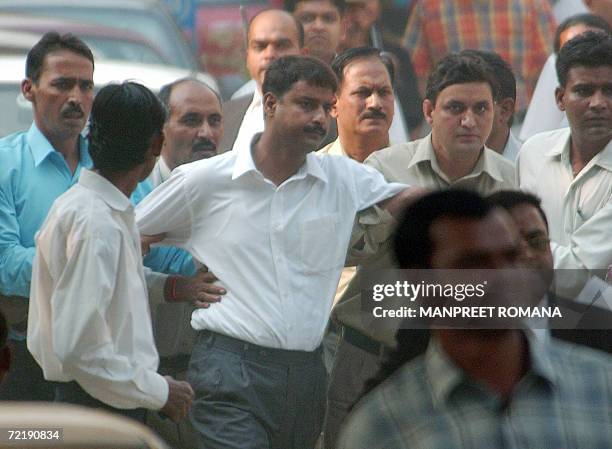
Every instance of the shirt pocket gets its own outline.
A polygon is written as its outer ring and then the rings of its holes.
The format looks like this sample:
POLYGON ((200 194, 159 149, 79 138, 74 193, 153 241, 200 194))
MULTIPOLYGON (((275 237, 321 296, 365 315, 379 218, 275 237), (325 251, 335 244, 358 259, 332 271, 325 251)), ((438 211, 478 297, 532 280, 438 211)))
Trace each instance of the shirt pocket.
POLYGON ((305 272, 320 273, 336 269, 342 267, 345 258, 346 248, 340 248, 339 241, 341 240, 339 234, 340 230, 338 212, 312 219, 302 222, 299 227, 299 253, 301 264, 305 272))

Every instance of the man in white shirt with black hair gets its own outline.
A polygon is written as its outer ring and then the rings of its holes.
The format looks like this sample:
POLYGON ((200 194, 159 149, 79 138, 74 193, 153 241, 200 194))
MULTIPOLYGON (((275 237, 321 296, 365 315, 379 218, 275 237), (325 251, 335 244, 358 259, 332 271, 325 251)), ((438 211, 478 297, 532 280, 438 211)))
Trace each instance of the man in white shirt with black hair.
POLYGON ((92 108, 90 152, 94 170, 83 169, 77 184, 55 201, 36 239, 36 256, 34 260, 28 324, 28 348, 44 372, 45 378, 56 382, 55 400, 106 409, 143 421, 146 409, 161 410, 174 420, 180 420, 187 414, 194 393, 189 384, 157 374, 159 358, 154 344, 139 235, 129 197, 139 183, 148 176, 160 152, 165 111, 157 97, 144 86, 128 82, 103 88, 97 95, 92 108))
MULTIPOLYGON (((320 346, 330 313, 334 294, 351 239, 356 213, 377 204, 382 215, 395 215, 418 191, 401 184, 388 184, 378 172, 349 159, 312 153, 326 134, 337 81, 330 68, 315 58, 288 56, 277 59, 268 67, 263 85, 265 129, 245 148, 176 168, 170 178, 137 207, 137 222, 142 234, 166 233, 167 243, 184 247, 199 260, 204 260, 227 291, 223 301, 213 304, 205 313, 193 312, 191 323, 200 332, 191 359, 188 378, 197 391, 191 418, 202 439, 202 447, 229 448, 313 448, 320 431, 325 401, 325 373, 320 346)), ((368 233, 354 244, 360 249, 368 243, 368 233)))
MULTIPOLYGON (((612 218, 612 96, 612 36, 600 33, 587 32, 571 40, 562 47, 557 58, 557 72, 560 86, 556 90, 557 106, 566 113, 570 127, 535 135, 522 145, 517 165, 520 187, 539 196, 549 221, 555 269, 590 270, 605 270, 612 262, 612 237, 610 225, 612 218)), ((586 279, 586 270, 580 280, 575 276, 565 276, 561 279, 566 283, 559 292, 567 297, 573 297, 581 288, 580 281, 586 279)))

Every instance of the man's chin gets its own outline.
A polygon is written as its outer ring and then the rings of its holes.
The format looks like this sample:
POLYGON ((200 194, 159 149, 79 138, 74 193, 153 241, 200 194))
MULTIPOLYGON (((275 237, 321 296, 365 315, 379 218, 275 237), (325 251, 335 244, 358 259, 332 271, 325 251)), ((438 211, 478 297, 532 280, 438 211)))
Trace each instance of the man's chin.
POLYGON ((206 159, 216 156, 217 154, 215 150, 199 150, 201 151, 196 151, 192 152, 192 157, 191 155, 190 162, 191 162, 199 160, 206 159))

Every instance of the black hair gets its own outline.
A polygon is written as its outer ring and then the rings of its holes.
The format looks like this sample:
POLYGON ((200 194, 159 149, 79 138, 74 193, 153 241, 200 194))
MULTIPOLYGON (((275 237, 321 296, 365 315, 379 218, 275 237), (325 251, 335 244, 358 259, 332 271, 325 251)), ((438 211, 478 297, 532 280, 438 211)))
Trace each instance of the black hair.
MULTIPOLYGON (((313 0, 284 0, 283 5, 284 3, 284 9, 289 12, 293 14, 294 13, 298 3, 311 1, 313 0)), ((326 0, 330 3, 336 7, 341 17, 343 15, 346 9, 346 0, 326 0)))
POLYGON ((490 212, 491 206, 483 197, 474 192, 456 189, 449 189, 428 194, 415 202, 404 211, 398 225, 393 238, 393 252, 398 266, 403 269, 424 269, 431 268, 431 258, 434 248, 430 236, 430 229, 433 223, 440 218, 448 217, 482 219, 490 212))
POLYGON ((612 66, 612 35, 599 32, 585 32, 567 42, 560 50, 556 62, 556 71, 560 86, 564 87, 567 82, 568 74, 571 68, 577 66, 593 67, 608 66, 612 66))
POLYGON ((374 47, 356 47, 348 49, 337 55, 331 63, 331 67, 335 74, 338 80, 338 86, 340 87, 344 79, 344 70, 350 63, 358 59, 369 58, 376 58, 380 60, 388 71, 393 86, 395 79, 395 65, 389 54, 374 47))
POLYGON ((438 96, 441 91, 450 85, 477 82, 484 82, 490 85, 493 97, 499 89, 499 84, 491 70, 482 58, 478 58, 471 54, 454 53, 446 56, 439 61, 429 76, 425 93, 425 98, 435 104, 438 96))
POLYGON ((31 48, 26 57, 26 77, 36 83, 39 81, 45 58, 51 52, 62 50, 67 50, 77 54, 86 58, 92 63, 92 68, 94 65, 94 57, 89 47, 79 38, 69 33, 61 35, 53 30, 44 34, 42 38, 31 48))
POLYGON ((336 77, 328 65, 313 57, 299 56, 284 56, 273 61, 266 70, 262 87, 262 94, 271 93, 280 98, 291 89, 294 84, 300 81, 305 81, 310 84, 319 87, 331 89, 335 93, 337 89, 337 81, 336 77))
POLYGON ((465 50, 460 53, 463 55, 473 55, 482 59, 488 66, 494 75, 498 82, 499 88, 494 94, 495 101, 500 101, 506 98, 510 98, 516 102, 516 79, 511 66, 498 53, 480 50, 465 50))
POLYGON ((169 115, 170 107, 170 99, 172 91, 175 87, 186 82, 191 82, 199 84, 204 87, 208 88, 216 97, 221 106, 222 102, 220 95, 206 83, 196 77, 192 76, 188 76, 176 80, 163 86, 158 93, 158 97, 166 109, 166 110, 169 115))
POLYGON ((111 84, 103 87, 96 96, 92 106, 90 128, 90 153, 93 161, 94 167, 104 173, 112 173, 128 171, 145 162, 145 156, 153 138, 160 135, 165 121, 165 108, 155 94, 141 84, 127 81, 121 84, 111 84))
MULTIPOLYGON (((419 199, 405 209, 394 234, 392 247, 399 269, 431 269, 431 259, 434 249, 430 236, 431 227, 437 220, 448 217, 459 218, 483 219, 493 210, 493 206, 484 198, 477 193, 464 190, 450 189, 431 193, 419 199)), ((406 363, 425 352, 430 338, 430 331, 426 329, 413 329, 400 327, 396 334, 396 348, 392 351, 381 365, 375 377, 367 381, 362 394, 364 395, 379 385, 406 363)))
POLYGON ((612 28, 605 19, 594 14, 586 13, 573 15, 567 18, 557 27, 554 38, 554 50, 555 54, 558 54, 560 49, 560 37, 563 32, 572 27, 578 25, 583 25, 589 27, 598 29, 609 34, 612 33, 612 28))
POLYGON ((545 213, 541 205, 541 200, 536 196, 530 193, 517 190, 501 190, 490 195, 487 199, 493 206, 500 207, 508 211, 509 211, 515 207, 524 204, 534 206, 538 211, 548 230, 548 221, 545 213))
MULTIPOLYGON (((298 44, 299 48, 303 48, 305 41, 305 35, 304 28, 301 22, 292 15, 287 13, 287 11, 279 10, 275 10, 285 13, 289 15, 293 21, 296 27, 298 34, 298 44)), ((272 11, 276 9, 269 9, 260 11, 253 16, 250 20, 248 24, 247 33, 247 37, 246 35, 247 40, 246 44, 248 49, 248 42, 250 34, 251 27, 256 18, 261 14, 268 11, 272 11)))

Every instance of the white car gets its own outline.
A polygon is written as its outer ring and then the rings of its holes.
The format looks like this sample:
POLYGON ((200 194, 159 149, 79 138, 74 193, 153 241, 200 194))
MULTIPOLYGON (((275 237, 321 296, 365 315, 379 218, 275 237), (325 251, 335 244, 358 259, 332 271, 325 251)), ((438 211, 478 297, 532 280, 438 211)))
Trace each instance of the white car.
MULTIPOLYGON (((215 91, 219 92, 216 81, 211 76, 201 72, 194 72, 174 67, 106 60, 95 60, 94 83, 96 92, 106 84, 128 80, 140 82, 157 94, 162 86, 184 77, 193 76, 207 84, 215 91)), ((31 103, 25 99, 21 93, 20 85, 25 75, 25 56, 3 55, 0 58, 0 104, 0 138, 12 133, 28 129, 33 119, 31 103)))

